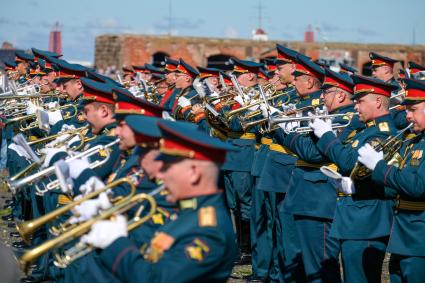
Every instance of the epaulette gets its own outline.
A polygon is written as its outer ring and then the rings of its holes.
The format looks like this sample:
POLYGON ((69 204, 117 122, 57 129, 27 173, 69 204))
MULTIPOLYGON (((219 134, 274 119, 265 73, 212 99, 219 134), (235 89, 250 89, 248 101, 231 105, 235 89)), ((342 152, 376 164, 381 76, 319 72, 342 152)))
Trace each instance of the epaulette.
POLYGON ((389 132, 390 130, 388 123, 389 122, 380 122, 378 125, 379 130, 382 132, 389 132))
POLYGON ((198 223, 200 227, 213 227, 217 226, 216 210, 215 207, 211 206, 206 206, 208 207, 203 207, 199 209, 198 214, 198 223))

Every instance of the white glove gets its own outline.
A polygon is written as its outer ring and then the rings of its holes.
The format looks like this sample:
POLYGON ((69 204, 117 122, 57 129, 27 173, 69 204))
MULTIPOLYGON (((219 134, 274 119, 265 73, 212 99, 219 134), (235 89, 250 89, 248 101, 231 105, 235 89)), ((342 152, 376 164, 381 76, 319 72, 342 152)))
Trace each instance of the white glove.
POLYGON ((309 122, 309 126, 314 130, 314 134, 319 138, 320 138, 326 133, 330 131, 331 133, 332 131, 331 121, 324 121, 320 119, 314 119, 313 122, 309 122))
POLYGON ((285 105, 286 104, 282 104, 282 107, 281 105, 283 112, 286 112, 291 111, 296 109, 296 105, 295 104, 291 104, 292 103, 285 105))
POLYGON ((178 105, 182 107, 183 108, 188 107, 186 106, 191 106, 191 104, 190 100, 183 96, 181 96, 178 100, 178 105))
POLYGON ((57 111, 47 112, 49 117, 49 124, 52 125, 53 125, 62 120, 63 120, 63 118, 60 110, 55 110, 57 111))
POLYGON ((23 147, 14 143, 12 143, 7 147, 11 150, 15 151, 18 155, 27 159, 31 159, 31 157, 23 147))
POLYGON ((268 118, 269 114, 267 107, 263 104, 261 104, 260 107, 260 109, 262 112, 263 117, 268 118))
POLYGON ((249 111, 256 111, 259 107, 259 105, 255 105, 253 106, 248 108, 249 111))
POLYGON ((60 132, 68 131, 73 130, 75 130, 76 129, 74 125, 72 125, 64 124, 61 129, 60 132))
POLYGON ((85 201, 78 205, 73 209, 74 217, 73 215, 70 219, 71 224, 82 222, 88 220, 99 213, 100 210, 105 210, 111 207, 112 205, 106 192, 100 194, 98 198, 85 201))
POLYGON ((293 121, 295 122, 286 122, 278 124, 278 125, 284 132, 288 134, 289 133, 294 129, 298 127, 299 127, 299 122, 293 121))
POLYGON ((383 160, 383 152, 381 151, 377 151, 369 144, 365 144, 365 145, 360 148, 359 148, 358 152, 359 156, 358 157, 358 161, 365 165, 368 169, 373 170, 374 170, 377 164, 380 160, 383 160))
POLYGON ((33 103, 30 101, 27 102, 26 114, 29 115, 36 113, 36 112, 39 107, 38 107, 33 103))
POLYGON ((79 191, 83 194, 85 195, 92 192, 102 188, 106 186, 105 185, 98 177, 92 176, 94 177, 90 177, 84 184, 80 186, 79 191))
POLYGON ((89 163, 87 159, 87 158, 78 158, 68 162, 69 168, 70 177, 74 179, 77 179, 82 172, 86 169, 89 168, 89 163))
POLYGON ((82 141, 81 140, 79 135, 75 135, 74 137, 69 140, 66 144, 67 148, 70 148, 72 144, 82 141))
POLYGON ((46 168, 50 166, 51 161, 56 154, 62 153, 66 153, 66 149, 65 146, 62 146, 58 148, 44 148, 40 149, 41 154, 45 154, 45 158, 44 162, 41 167, 44 168, 46 168))
POLYGON ((327 166, 322 166, 320 169, 323 174, 330 178, 330 182, 336 187, 338 191, 343 193, 347 195, 350 195, 355 193, 355 188, 352 180, 348 177, 344 177, 339 173, 331 168, 327 166))
POLYGON ((59 106, 58 102, 56 101, 52 102, 49 102, 47 105, 47 106, 49 109, 56 108, 59 106))
POLYGON ((162 111, 162 118, 165 120, 171 121, 175 121, 175 119, 171 116, 169 112, 165 111, 162 111))
POLYGON ((349 177, 342 177, 341 180, 341 187, 339 188, 340 192, 345 193, 343 194, 351 195, 355 193, 355 187, 353 182, 351 178, 349 177))
POLYGON ((139 92, 139 88, 136 86, 130 86, 132 87, 128 88, 129 92, 130 92, 134 95, 137 95, 139 92))
POLYGON ((53 147, 58 144, 61 143, 70 137, 70 134, 63 134, 59 136, 54 140, 46 144, 46 147, 51 147, 49 148, 53 147))
POLYGON ((242 106, 244 105, 244 101, 243 99, 240 95, 236 95, 233 99, 237 102, 242 106))
POLYGON ((105 248, 111 244, 116 240, 121 237, 128 237, 127 226, 127 221, 125 217, 121 215, 116 215, 114 220, 99 221, 95 223, 92 227, 91 231, 86 235, 81 238, 81 242, 86 243, 98 248, 105 248))

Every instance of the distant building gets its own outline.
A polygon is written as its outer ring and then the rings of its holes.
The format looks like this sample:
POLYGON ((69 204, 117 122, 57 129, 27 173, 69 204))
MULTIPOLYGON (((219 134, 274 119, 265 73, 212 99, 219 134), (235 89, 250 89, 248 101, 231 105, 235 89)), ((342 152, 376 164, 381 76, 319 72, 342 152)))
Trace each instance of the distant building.
POLYGON ((314 32, 311 25, 308 25, 307 30, 304 35, 304 42, 309 43, 313 43, 314 41, 314 32))
POLYGON ((50 32, 49 43, 49 51, 54 52, 58 54, 62 54, 62 47, 61 36, 61 32, 59 28, 59 22, 56 22, 54 26, 52 31, 50 32))
POLYGON ((268 36, 266 32, 261 28, 258 28, 252 31, 252 39, 258 41, 266 41, 268 40, 268 36))

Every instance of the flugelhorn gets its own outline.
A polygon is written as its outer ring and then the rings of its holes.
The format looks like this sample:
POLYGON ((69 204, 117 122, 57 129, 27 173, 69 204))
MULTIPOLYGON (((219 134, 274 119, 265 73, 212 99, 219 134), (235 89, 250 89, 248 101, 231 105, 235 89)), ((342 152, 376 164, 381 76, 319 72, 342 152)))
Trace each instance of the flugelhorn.
MULTIPOLYGON (((54 265, 60 268, 65 268, 73 262, 79 258, 93 251, 94 249, 93 247, 84 243, 80 242, 74 246, 64 252, 62 256, 56 253, 54 256, 55 258, 54 265)), ((146 215, 142 216, 141 215, 144 210, 146 206, 142 204, 137 210, 134 217, 132 219, 128 224, 127 231, 130 232, 136 228, 143 224, 150 219, 156 210, 156 201, 150 202, 150 207, 149 211, 146 215)), ((165 185, 163 184, 151 192, 146 195, 152 197, 159 193, 165 189, 165 185)))
POLYGON ((110 183, 104 187, 100 189, 90 193, 77 200, 75 200, 68 204, 64 206, 58 208, 36 219, 29 220, 24 222, 18 223, 16 225, 17 230, 25 242, 29 243, 29 239, 32 234, 41 227, 46 224, 54 220, 68 212, 75 207, 85 201, 94 198, 98 196, 102 193, 121 185, 125 183, 129 184, 131 189, 130 196, 134 195, 136 191, 136 186, 130 175, 128 176, 117 180, 110 183))
MULTIPOLYGON (((413 123, 411 123, 395 135, 387 138, 383 142, 378 141, 377 145, 372 147, 377 151, 383 151, 384 160, 389 163, 394 157, 398 152, 403 144, 403 142, 400 138, 405 132, 409 130, 413 127, 413 123)), ((363 180, 369 177, 373 172, 359 162, 357 161, 355 165, 350 174, 350 177, 353 181, 358 180, 363 180)))
POLYGON ((79 238, 91 230, 92 225, 99 221, 109 219, 115 215, 125 212, 144 201, 148 201, 150 204, 150 211, 149 218, 156 211, 156 202, 153 197, 144 193, 140 193, 131 197, 131 198, 102 212, 97 216, 87 221, 80 224, 72 229, 67 231, 59 236, 49 240, 38 246, 26 252, 23 256, 19 258, 19 264, 23 271, 27 272, 30 263, 49 251, 63 246, 71 241, 79 238))

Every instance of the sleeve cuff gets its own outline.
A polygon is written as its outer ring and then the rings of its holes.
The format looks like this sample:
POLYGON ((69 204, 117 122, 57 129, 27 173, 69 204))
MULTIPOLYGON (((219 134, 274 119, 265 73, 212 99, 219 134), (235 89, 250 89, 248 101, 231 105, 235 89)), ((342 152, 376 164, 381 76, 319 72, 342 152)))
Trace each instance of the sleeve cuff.
POLYGON ((66 152, 62 151, 61 151, 57 153, 52 157, 52 158, 49 163, 49 166, 51 166, 56 162, 62 159, 64 159, 69 156, 68 155, 66 152))
POLYGON ((129 238, 125 237, 120 237, 102 251, 100 254, 101 261, 115 274, 116 271, 121 261, 126 254, 133 251, 138 252, 137 248, 129 238))
POLYGON ((330 132, 327 132, 318 140, 317 145, 320 150, 326 155, 330 145, 334 144, 338 139, 331 130, 330 132))
POLYGON ((386 185, 387 178, 392 168, 392 166, 390 166, 384 161, 386 160, 380 160, 377 164, 375 168, 372 173, 372 180, 376 183, 386 185))
POLYGON ((80 191, 79 189, 81 185, 82 185, 93 176, 97 176, 94 170, 93 170, 89 168, 85 168, 82 173, 74 180, 74 184, 73 189, 74 195, 78 195, 82 193, 80 191))

